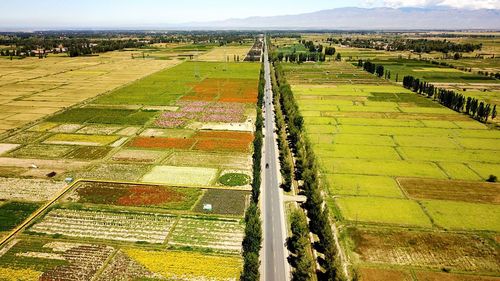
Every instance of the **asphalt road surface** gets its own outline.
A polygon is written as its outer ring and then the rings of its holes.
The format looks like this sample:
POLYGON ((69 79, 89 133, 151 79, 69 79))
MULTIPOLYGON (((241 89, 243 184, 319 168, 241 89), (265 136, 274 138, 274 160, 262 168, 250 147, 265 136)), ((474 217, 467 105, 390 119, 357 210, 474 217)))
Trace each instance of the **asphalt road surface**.
POLYGON ((265 123, 264 153, 263 158, 265 162, 263 166, 264 172, 264 184, 262 192, 263 226, 264 224, 263 247, 263 252, 264 256, 262 257, 263 269, 262 279, 266 281, 279 281, 288 279, 287 267, 288 263, 286 259, 285 239, 283 203, 283 197, 278 182, 277 154, 276 151, 277 146, 274 132, 275 128, 274 121, 274 109, 272 103, 272 96, 270 76, 270 65, 268 59, 267 49, 265 46, 264 59, 264 72, 266 82, 264 99, 265 105, 265 123))

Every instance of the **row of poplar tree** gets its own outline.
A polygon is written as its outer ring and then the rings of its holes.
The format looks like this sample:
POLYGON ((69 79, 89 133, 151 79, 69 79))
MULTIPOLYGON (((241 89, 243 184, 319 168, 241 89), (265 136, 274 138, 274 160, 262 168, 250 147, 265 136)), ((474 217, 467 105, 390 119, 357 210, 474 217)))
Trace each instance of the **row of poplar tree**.
POLYGON ((496 107, 472 97, 466 97, 463 95, 452 90, 439 88, 432 84, 421 80, 412 76, 405 76, 403 79, 403 86, 408 89, 412 90, 413 92, 433 98, 443 105, 460 113, 465 113, 474 118, 482 122, 486 122, 490 116, 493 120, 497 114, 496 107))
POLYGON ((262 238, 262 226, 260 216, 260 211, 258 206, 260 193, 261 179, 261 164, 263 140, 263 135, 262 130, 264 122, 262 112, 262 108, 265 86, 263 66, 261 68, 258 93, 257 112, 253 145, 254 151, 252 156, 253 160, 252 195, 252 199, 250 204, 245 213, 245 227, 244 236, 242 244, 243 257, 244 261, 243 270, 240 276, 240 280, 245 281, 251 281, 260 280, 260 265, 259 256, 261 248, 262 238))
MULTIPOLYGON (((489 104, 472 97, 467 97, 450 89, 439 88, 432 84, 409 75, 403 78, 403 86, 418 94, 423 95, 436 100, 443 105, 453 110, 461 113, 465 113, 474 118, 482 122, 487 122, 488 118, 494 119, 497 115, 496 105, 489 104)), ((383 65, 377 65, 369 61, 365 61, 359 60, 357 66, 362 68, 368 72, 387 79, 391 78, 389 71, 385 70, 383 65)))
MULTIPOLYGON (((289 248, 293 255, 292 262, 294 269, 292 273, 292 280, 311 280, 311 271, 318 275, 318 280, 338 281, 345 279, 340 270, 340 262, 330 220, 329 210, 326 206, 322 194, 322 184, 319 177, 318 163, 309 141, 303 134, 305 128, 303 120, 290 86, 286 80, 284 71, 279 62, 274 62, 274 73, 276 80, 277 98, 274 103, 279 103, 286 124, 280 125, 286 129, 287 142, 295 159, 292 169, 295 180, 301 180, 300 192, 306 196, 306 201, 303 205, 306 211, 309 222, 301 214, 293 214, 291 220, 292 234, 287 243, 289 248), (315 262, 308 252, 311 242, 307 238, 309 232, 316 234, 319 240, 314 246, 317 251, 323 254, 323 258, 319 258, 318 262, 323 270, 315 271, 315 262)), ((280 165, 290 165, 285 162, 280 165)))

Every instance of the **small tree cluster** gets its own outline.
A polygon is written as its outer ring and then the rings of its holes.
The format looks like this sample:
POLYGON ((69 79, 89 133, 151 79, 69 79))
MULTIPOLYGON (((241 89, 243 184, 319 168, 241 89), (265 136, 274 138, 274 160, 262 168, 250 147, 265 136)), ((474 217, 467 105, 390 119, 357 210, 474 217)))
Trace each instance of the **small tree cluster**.
POLYGON ((295 269, 292 273, 292 280, 303 281, 312 280, 315 270, 314 261, 312 255, 312 249, 309 237, 309 230, 306 215, 300 210, 294 210, 291 215, 290 224, 292 236, 287 239, 287 248, 292 254, 289 260, 291 264, 295 269))
POLYGON ((422 95, 426 95, 430 97, 436 96, 438 89, 433 85, 429 83, 420 80, 420 79, 412 77, 413 76, 406 76, 404 77, 403 78, 403 85, 404 87, 422 95))
POLYGON ((377 65, 369 61, 367 61, 363 62, 362 60, 358 60, 358 67, 363 67, 364 70, 370 73, 375 74, 379 77, 381 77, 385 75, 384 66, 382 65, 377 65))
POLYGON ((271 61, 287 62, 296 63, 301 63, 309 61, 318 62, 322 62, 326 60, 326 58, 325 54, 316 52, 298 52, 286 53, 281 52, 277 53, 271 57, 271 61))
POLYGON ((334 55, 336 51, 335 47, 326 47, 325 50, 325 55, 333 56, 334 55))
POLYGON ((335 48, 329 47, 324 48, 322 44, 315 45, 313 41, 299 40, 298 44, 302 44, 307 51, 301 51, 297 52, 295 49, 291 52, 273 52, 270 57, 271 62, 280 61, 278 62, 283 62, 301 63, 310 61, 317 62, 322 62, 326 60, 326 55, 333 55, 335 52, 335 48))

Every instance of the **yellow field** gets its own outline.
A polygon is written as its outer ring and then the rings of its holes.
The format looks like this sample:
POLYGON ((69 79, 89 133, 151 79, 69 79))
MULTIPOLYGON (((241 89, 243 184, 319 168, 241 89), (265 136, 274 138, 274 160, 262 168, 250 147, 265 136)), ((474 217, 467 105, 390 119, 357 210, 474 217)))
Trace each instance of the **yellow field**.
POLYGON ((0 134, 10 129, 16 128, 56 112, 64 108, 78 103, 165 68, 178 64, 180 60, 166 60, 132 59, 131 52, 110 52, 99 56, 70 58, 66 57, 49 57, 45 59, 31 58, 16 60, 0 59, 0 134))
POLYGON ((170 280, 219 280, 223 281, 236 280, 241 270, 241 262, 239 256, 223 255, 210 255, 193 252, 169 251, 148 251, 137 249, 126 250, 127 255, 141 264, 151 271, 157 273, 170 280))
POLYGON ((204 61, 227 61, 228 58, 230 62, 235 61, 235 55, 237 60, 238 55, 239 57, 239 61, 243 61, 251 47, 250 45, 244 45, 242 46, 224 46, 215 48, 208 52, 199 56, 197 60, 204 61))

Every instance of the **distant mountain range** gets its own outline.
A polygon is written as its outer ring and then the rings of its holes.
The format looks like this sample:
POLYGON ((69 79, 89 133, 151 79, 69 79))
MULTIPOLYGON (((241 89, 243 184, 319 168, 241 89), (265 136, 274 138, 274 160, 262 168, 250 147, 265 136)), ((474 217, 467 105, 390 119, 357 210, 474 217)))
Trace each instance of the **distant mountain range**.
POLYGON ((364 30, 403 30, 428 29, 443 30, 472 29, 481 29, 500 30, 500 10, 484 9, 472 10, 441 7, 425 8, 339 8, 295 15, 288 15, 264 17, 252 17, 241 19, 233 19, 211 22, 195 22, 177 26, 182 28, 203 29, 280 29, 286 30, 305 29, 364 30))
POLYGON ((245 18, 205 22, 189 22, 181 24, 171 24, 167 22, 155 24, 131 25, 116 24, 108 26, 73 26, 69 25, 61 26, 54 25, 50 26, 33 26, 20 23, 10 26, 0 26, 0 31, 66 30, 470 30, 475 29, 500 31, 500 9, 461 9, 438 6, 440 7, 416 8, 358 8, 352 7, 332 9, 294 15, 269 16, 263 17, 256 16, 245 18))

